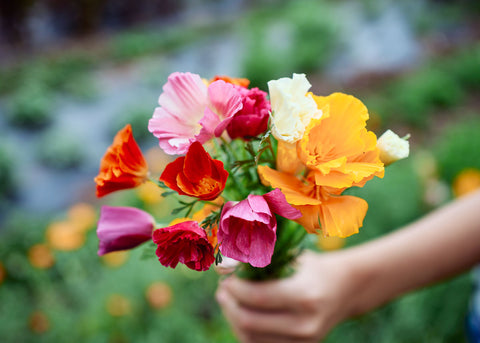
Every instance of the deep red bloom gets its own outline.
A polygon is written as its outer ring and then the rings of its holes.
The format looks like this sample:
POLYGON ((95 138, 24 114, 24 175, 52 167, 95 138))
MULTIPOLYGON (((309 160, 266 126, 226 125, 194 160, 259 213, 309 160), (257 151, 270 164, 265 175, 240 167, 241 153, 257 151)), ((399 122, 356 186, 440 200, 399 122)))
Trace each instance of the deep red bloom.
POLYGON ((196 221, 185 221, 172 226, 155 230, 152 239, 157 246, 156 254, 160 262, 163 266, 175 268, 179 262, 186 265, 190 269, 198 271, 204 271, 208 270, 215 260, 214 253, 214 249, 208 240, 206 232, 202 229, 196 221))
POLYGON ((242 102, 243 106, 241 110, 236 113, 227 127, 227 132, 232 139, 237 138, 242 138, 247 140, 260 134, 267 130, 269 115, 271 108, 270 103, 267 99, 267 93, 258 89, 259 88, 248 89, 236 86, 236 88, 242 96, 242 102))
POLYGON ((160 181, 162 181, 170 188, 176 191, 181 195, 186 195, 198 198, 202 200, 212 200, 219 196, 223 190, 229 173, 223 168, 223 162, 211 158, 199 142, 194 142, 190 146, 186 156, 177 158, 176 160, 168 164, 160 177, 160 181))
POLYGON ((130 123, 117 133, 111 146, 108 148, 101 161, 99 173, 94 180, 96 184, 97 197, 101 197, 112 192, 119 190, 137 187, 147 180, 148 170, 147 163, 141 151, 132 134, 130 123))

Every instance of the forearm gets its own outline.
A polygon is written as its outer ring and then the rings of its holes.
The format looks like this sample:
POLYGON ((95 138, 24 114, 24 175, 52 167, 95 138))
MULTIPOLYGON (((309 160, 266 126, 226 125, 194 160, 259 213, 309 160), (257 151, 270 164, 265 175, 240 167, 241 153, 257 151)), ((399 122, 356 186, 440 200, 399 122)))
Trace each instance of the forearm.
POLYGON ((355 294, 352 300, 351 316, 363 313, 379 306, 403 293, 425 286, 463 272, 480 261, 480 191, 450 204, 411 224, 404 228, 384 237, 351 249, 346 250, 338 256, 345 260, 355 281, 355 294))

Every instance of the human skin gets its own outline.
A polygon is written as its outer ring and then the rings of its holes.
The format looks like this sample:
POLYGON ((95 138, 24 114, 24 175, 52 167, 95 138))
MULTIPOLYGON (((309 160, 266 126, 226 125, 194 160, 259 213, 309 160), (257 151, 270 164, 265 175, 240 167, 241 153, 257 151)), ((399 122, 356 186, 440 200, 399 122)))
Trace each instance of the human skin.
POLYGON ((427 286, 463 272, 480 262, 480 190, 459 199, 392 233, 367 243, 332 253, 306 253, 299 258, 296 273, 289 278, 263 282, 254 282, 240 279, 232 275, 220 282, 216 297, 239 342, 250 343, 318 342, 336 325, 347 319, 372 310, 407 292, 427 286))

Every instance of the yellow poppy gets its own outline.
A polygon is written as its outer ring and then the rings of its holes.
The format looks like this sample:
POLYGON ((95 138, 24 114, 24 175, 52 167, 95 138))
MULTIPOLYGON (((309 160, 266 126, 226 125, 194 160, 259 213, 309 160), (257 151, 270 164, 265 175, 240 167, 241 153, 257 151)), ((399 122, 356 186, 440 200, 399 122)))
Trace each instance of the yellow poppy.
POLYGON ((312 119, 305 131, 304 135, 297 145, 297 153, 301 161, 310 169, 314 171, 316 185, 340 188, 345 188, 353 186, 362 186, 375 176, 384 177, 384 167, 379 157, 379 151, 376 145, 376 137, 374 133, 366 130, 366 121, 368 117, 368 110, 361 101, 352 96, 340 93, 335 93, 325 97, 313 96, 314 100, 325 115, 318 119, 312 119))
POLYGON ((301 225, 310 233, 317 233, 320 229, 325 236, 347 237, 358 232, 359 228, 363 225, 363 219, 368 208, 367 202, 361 198, 345 195, 340 195, 343 189, 337 189, 329 187, 324 187, 316 185, 314 180, 315 176, 311 172, 304 181, 299 179, 293 175, 277 171, 266 166, 259 166, 258 171, 261 179, 264 184, 269 185, 274 188, 279 188, 284 194, 288 202, 294 207, 302 212, 302 217, 295 221, 301 225))

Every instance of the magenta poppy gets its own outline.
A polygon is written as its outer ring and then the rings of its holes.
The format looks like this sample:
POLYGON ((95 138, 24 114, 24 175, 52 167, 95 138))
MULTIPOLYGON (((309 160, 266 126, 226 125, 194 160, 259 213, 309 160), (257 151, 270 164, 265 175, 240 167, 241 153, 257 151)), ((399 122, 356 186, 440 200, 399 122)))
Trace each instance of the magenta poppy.
POLYGON ((218 233, 218 240, 220 243, 220 251, 226 256, 242 262, 249 263, 255 267, 264 267, 270 264, 273 253, 276 240, 276 235, 277 223, 275 213, 288 219, 297 219, 302 216, 299 211, 288 204, 283 193, 278 188, 272 191, 263 195, 250 195, 244 200, 237 203, 233 202, 227 202, 222 210, 218 233))
POLYGON ((99 239, 99 246, 98 255, 103 255, 110 252, 122 250, 131 249, 151 239, 153 230, 155 226, 155 219, 148 213, 133 207, 122 207, 102 206, 97 228, 97 235, 99 239))

